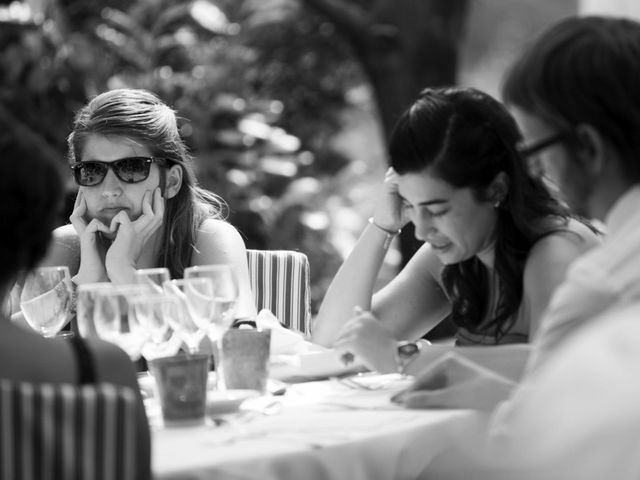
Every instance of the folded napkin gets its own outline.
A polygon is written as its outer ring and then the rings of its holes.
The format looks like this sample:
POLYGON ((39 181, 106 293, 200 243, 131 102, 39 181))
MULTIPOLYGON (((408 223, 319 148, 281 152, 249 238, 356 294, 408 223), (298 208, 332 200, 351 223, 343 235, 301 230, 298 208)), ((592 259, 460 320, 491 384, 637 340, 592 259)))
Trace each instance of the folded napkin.
POLYGON ((263 308, 256 317, 256 327, 262 329, 271 328, 270 374, 274 378, 284 379, 293 378, 309 378, 326 377, 363 370, 363 366, 357 363, 345 364, 342 358, 333 350, 306 340, 302 334, 284 327, 271 311, 263 308))
POLYGON ((310 342, 305 340, 302 333, 285 328, 282 324, 271 311, 267 309, 263 309, 258 314, 255 320, 256 327, 260 329, 271 329, 271 336, 270 351, 272 357, 280 355, 293 355, 306 352, 314 345, 310 342))

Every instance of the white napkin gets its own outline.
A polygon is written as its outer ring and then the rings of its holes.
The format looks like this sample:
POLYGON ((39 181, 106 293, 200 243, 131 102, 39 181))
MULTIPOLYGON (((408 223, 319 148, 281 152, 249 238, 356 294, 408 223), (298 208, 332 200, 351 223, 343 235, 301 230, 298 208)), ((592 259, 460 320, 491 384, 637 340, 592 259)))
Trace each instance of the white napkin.
POLYGON ((362 370, 362 365, 353 363, 346 365, 335 351, 305 340, 301 333, 285 328, 278 320, 270 310, 262 309, 256 317, 256 327, 262 329, 271 328, 270 359, 270 371, 272 377, 281 379, 295 377, 304 377, 308 378, 323 377, 342 374, 347 372, 362 370))
POLYGON ((305 340, 302 334, 299 332, 285 328, 271 311, 267 309, 263 309, 258 314, 255 320, 257 329, 271 329, 271 334, 270 353, 272 358, 281 355, 294 355, 308 351, 313 344, 305 340))

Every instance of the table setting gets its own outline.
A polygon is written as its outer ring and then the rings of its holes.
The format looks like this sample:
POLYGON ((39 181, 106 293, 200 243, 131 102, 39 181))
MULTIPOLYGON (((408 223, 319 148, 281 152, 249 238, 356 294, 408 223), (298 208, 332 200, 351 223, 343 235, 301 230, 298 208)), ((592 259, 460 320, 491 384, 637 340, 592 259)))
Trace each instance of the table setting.
MULTIPOLYGON (((401 373, 383 374, 369 371, 355 358, 348 362, 331 349, 310 342, 303 334, 289 328, 268 309, 261 310, 256 317, 233 323, 233 308, 237 291, 218 267, 197 269, 181 280, 169 280, 167 269, 148 269, 137 272, 135 285, 117 286, 106 283, 82 285, 77 289, 77 330, 84 337, 98 336, 123 348, 134 362, 144 357, 149 369, 138 373, 138 383, 143 397, 152 436, 152 468, 156 479, 360 479, 365 480, 418 478, 438 456, 448 451, 463 435, 480 428, 484 420, 478 412, 466 410, 408 409, 392 401, 395 396, 412 385, 415 378, 401 373), (215 285, 223 281, 224 288, 215 285)), ((61 272, 45 271, 35 288, 23 295, 22 306, 33 327, 44 336, 55 337, 69 316, 71 288, 65 268, 61 272), (53 305, 57 307, 38 310, 36 302, 53 305)))

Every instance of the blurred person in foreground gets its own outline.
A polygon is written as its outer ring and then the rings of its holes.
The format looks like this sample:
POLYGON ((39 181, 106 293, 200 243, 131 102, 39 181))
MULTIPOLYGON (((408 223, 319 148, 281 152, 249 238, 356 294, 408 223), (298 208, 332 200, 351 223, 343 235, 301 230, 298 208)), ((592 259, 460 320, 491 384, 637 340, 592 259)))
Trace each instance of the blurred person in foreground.
MULTIPOLYGON (((473 478, 580 479, 601 479, 613 475, 618 479, 640 479, 640 283, 640 89, 640 23, 631 20, 602 17, 567 18, 550 28, 532 45, 508 73, 503 94, 523 129, 528 153, 536 156, 545 175, 558 184, 576 210, 604 220, 608 233, 603 244, 581 257, 570 266, 566 280, 558 289, 541 324, 523 380, 491 415, 487 428, 471 441, 470 436, 458 440, 476 462, 448 462, 448 471, 434 478, 458 478, 473 471, 473 478)), ((496 374, 460 357, 453 355, 421 372, 413 389, 398 396, 396 400, 409 406, 474 406, 473 398, 481 387, 485 391, 498 380, 496 374)))
MULTIPOLYGON (((457 327, 456 346, 472 345, 476 349, 492 350, 491 346, 525 343, 537 333, 540 318, 555 287, 563 280, 567 266, 577 257, 599 243, 596 233, 586 224, 576 219, 540 178, 531 174, 516 147, 522 138, 514 119, 501 103, 484 93, 470 88, 426 89, 399 120, 391 136, 389 150, 391 167, 387 173, 374 215, 352 251, 333 280, 321 305, 313 330, 313 341, 336 348, 339 353, 352 354, 369 368, 382 372, 396 372, 407 361, 409 342, 414 342, 449 315, 457 327), (409 221, 414 224, 416 237, 425 242, 400 273, 377 293, 372 292, 391 238, 409 221)), ((409 363, 403 371, 413 373, 413 366, 452 347, 425 346, 421 352, 412 352, 422 360, 409 363)), ((518 345, 509 345, 500 351, 519 365, 526 356, 518 345)), ((508 364, 515 377, 519 372, 517 365, 508 364)))
POLYGON ((147 420, 134 368, 127 354, 114 345, 97 339, 85 340, 77 336, 69 340, 44 338, 34 331, 15 325, 8 317, 9 292, 17 279, 36 266, 45 254, 50 243, 52 231, 62 208, 63 187, 58 168, 34 151, 30 151, 0 136, 0 194, 3 200, 0 210, 0 224, 4 226, 0 240, 0 297, 3 307, 0 320, 0 378, 20 382, 87 385, 105 382, 127 387, 133 391, 138 403, 137 420, 138 438, 142 440, 137 446, 136 456, 139 467, 136 479, 151 478, 150 467, 150 438, 147 420))
POLYGON ((175 111, 150 92, 140 89, 116 89, 98 95, 77 112, 72 132, 68 139, 71 169, 79 189, 69 224, 55 229, 53 245, 42 265, 68 265, 74 284, 110 281, 117 284, 134 283, 135 269, 167 267, 172 278, 182 278, 185 267, 228 262, 234 268, 239 285, 238 316, 254 316, 256 312, 250 288, 245 244, 237 230, 223 219, 223 199, 199 187, 193 172, 192 159, 179 133, 175 111))

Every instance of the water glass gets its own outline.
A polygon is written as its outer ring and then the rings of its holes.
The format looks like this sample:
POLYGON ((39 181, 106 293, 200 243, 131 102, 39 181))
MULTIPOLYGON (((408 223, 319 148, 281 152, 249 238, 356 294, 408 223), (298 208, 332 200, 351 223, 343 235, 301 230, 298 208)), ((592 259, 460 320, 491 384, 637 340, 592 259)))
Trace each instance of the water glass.
POLYGON ((142 348, 148 337, 147 331, 139 324, 135 315, 130 308, 130 302, 136 297, 145 293, 144 287, 137 285, 122 285, 104 289, 98 290, 95 297, 94 312, 94 319, 96 331, 99 337, 116 344, 128 354, 133 362, 140 358, 142 348))
POLYGON ((69 270, 67 266, 54 266, 50 267, 40 267, 35 269, 27 275, 22 290, 20 298, 20 305, 26 321, 33 329, 45 337, 54 337, 71 318, 71 303, 72 289, 69 270))
POLYGON ((195 279, 182 279, 166 281, 163 285, 165 293, 177 299, 180 307, 177 315, 169 318, 170 324, 173 329, 182 339, 191 353, 198 352, 200 344, 206 333, 215 304, 213 298, 213 287, 210 279, 199 278, 195 279))
POLYGON ((221 336, 229 327, 233 321, 238 294, 238 286, 235 274, 230 264, 217 264, 215 265, 202 265, 189 267, 185 269, 184 274, 185 279, 194 278, 208 278, 212 281, 213 287, 213 293, 215 301, 215 308, 211 312, 209 335, 213 341, 218 340, 221 336))
POLYGON ((99 282, 95 283, 82 284, 77 287, 76 320, 78 332, 82 337, 87 338, 98 337, 95 326, 94 319, 94 309, 96 293, 101 290, 113 288, 113 285, 109 282, 99 282))
POLYGON ((134 315, 137 323, 147 332, 147 340, 141 349, 142 356, 147 360, 160 357, 174 355, 180 350, 181 342, 177 335, 174 335, 170 325, 170 319, 176 317, 180 314, 180 304, 176 298, 163 294, 143 294, 130 300, 130 315, 134 315))
POLYGON ((145 285, 149 287, 149 293, 163 293, 163 282, 170 280, 170 274, 168 269, 164 267, 155 268, 139 269, 135 271, 135 284, 145 285))

